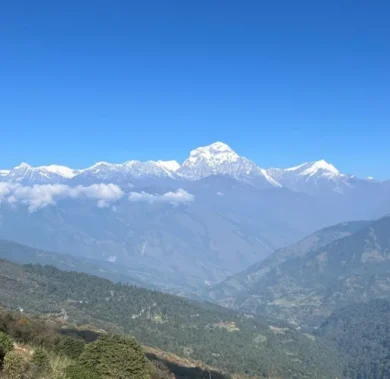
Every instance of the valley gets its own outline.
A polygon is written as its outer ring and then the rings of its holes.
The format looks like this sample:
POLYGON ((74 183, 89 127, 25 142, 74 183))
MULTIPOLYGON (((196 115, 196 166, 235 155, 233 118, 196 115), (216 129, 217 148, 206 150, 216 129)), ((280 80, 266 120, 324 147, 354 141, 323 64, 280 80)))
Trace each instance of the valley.
MULTIPOLYGON (((4 173, 0 181, 0 304, 5 310, 59 323, 71 323, 76 329, 86 325, 109 334, 135 337, 144 347, 147 359, 160 362, 167 375, 206 377, 211 370, 215 378, 310 378, 383 379, 386 374, 386 344, 381 340, 375 348, 380 359, 375 367, 360 352, 378 339, 374 333, 358 339, 356 349, 350 351, 347 347, 354 339, 354 321, 338 314, 352 315, 354 307, 385 309, 390 295, 389 274, 390 218, 385 212, 390 203, 388 182, 360 179, 342 174, 332 165, 324 161, 308 163, 289 169, 261 169, 253 162, 237 154, 225 144, 216 143, 193 151, 182 165, 165 161, 131 162, 115 165, 101 162, 86 170, 74 170, 54 165, 34 168, 26 164, 4 173)), ((366 323, 370 316, 363 313, 359 322, 366 323)), ((378 323, 382 322, 382 313, 378 313, 378 323)), ((386 339, 386 333, 381 329, 381 336, 386 339)))
POLYGON ((81 1, 19 0, 0 3, 0 379, 390 379, 390 43, 390 2, 338 1, 81 1))
POLYGON ((35 167, 24 164, 8 171, 0 177, 0 238, 17 242, 37 249, 72 255, 78 258, 101 261, 102 266, 139 281, 172 292, 198 295, 210 285, 214 285, 258 262, 265 259, 278 248, 285 247, 326 226, 353 220, 371 220, 383 215, 389 204, 389 182, 361 179, 340 173, 334 166, 324 161, 306 163, 296 168, 266 170, 238 154, 225 144, 219 142, 193 150, 182 165, 170 162, 156 161, 139 162, 131 161, 121 164, 99 163, 85 170, 75 170, 54 165, 35 167))

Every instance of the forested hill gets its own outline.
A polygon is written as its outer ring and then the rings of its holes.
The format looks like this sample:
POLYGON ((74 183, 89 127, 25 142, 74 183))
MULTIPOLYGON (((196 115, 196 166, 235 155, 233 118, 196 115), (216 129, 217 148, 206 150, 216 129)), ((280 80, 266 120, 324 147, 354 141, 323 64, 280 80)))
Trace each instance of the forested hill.
POLYGON ((259 262, 249 267, 245 270, 235 275, 212 287, 209 291, 209 296, 216 300, 220 300, 221 303, 228 305, 233 305, 236 296, 242 297, 252 292, 252 288, 256 287, 258 282, 262 285, 262 279, 273 270, 286 261, 299 257, 304 257, 311 252, 321 248, 337 240, 351 235, 372 223, 372 221, 352 221, 330 226, 319 230, 309 235, 303 239, 289 246, 278 249, 266 259, 259 262))
POLYGON ((122 284, 115 284, 107 280, 86 274, 71 272, 65 272, 50 266, 28 265, 24 267, 7 261, 0 261, 0 304, 8 308, 21 309, 28 313, 49 314, 53 317, 64 318, 70 322, 87 323, 115 332, 132 334, 143 344, 155 347, 187 357, 201 360, 210 365, 232 373, 237 372, 261 377, 300 378, 333 378, 340 377, 341 363, 337 357, 311 337, 301 334, 287 326, 274 323, 269 324, 253 316, 237 313, 206 303, 197 303, 178 297, 122 284))
POLYGON ((383 379, 390 378, 390 301, 384 300, 374 300, 368 303, 363 303, 353 304, 334 312, 318 330, 317 335, 326 340, 336 348, 343 352, 348 358, 348 369, 345 376, 354 379, 383 379))
MULTIPOLYGON (((309 248, 287 249, 288 254, 281 257, 279 253, 271 257, 268 267, 262 264, 250 271, 247 277, 248 286, 244 286, 229 299, 229 304, 234 308, 249 312, 258 312, 299 324, 300 326, 317 327, 335 310, 354 302, 367 301, 378 298, 388 299, 390 295, 390 216, 386 216, 350 233, 353 229, 348 230, 350 234, 316 249, 309 248)), ((222 296, 222 303, 227 304, 222 296)), ((235 284, 233 277, 231 285, 235 284)), ((346 229, 341 226, 341 230, 346 229)))

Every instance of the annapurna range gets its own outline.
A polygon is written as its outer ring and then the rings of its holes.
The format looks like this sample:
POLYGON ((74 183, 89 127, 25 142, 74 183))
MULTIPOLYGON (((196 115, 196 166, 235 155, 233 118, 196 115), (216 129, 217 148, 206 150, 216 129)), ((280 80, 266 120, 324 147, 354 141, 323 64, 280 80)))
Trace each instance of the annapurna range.
POLYGON ((218 142, 195 149, 181 165, 174 161, 130 161, 120 164, 100 162, 86 169, 78 170, 56 165, 36 167, 24 164, 0 173, 0 239, 18 242, 37 249, 73 255, 81 259, 94 259, 87 264, 95 267, 95 260, 99 261, 100 268, 138 282, 152 284, 161 289, 196 292, 201 286, 215 284, 267 257, 277 249, 295 242, 326 226, 352 220, 373 220, 390 212, 390 181, 378 181, 358 178, 340 173, 333 165, 322 160, 286 169, 263 169, 250 160, 239 155, 224 143, 218 142))
POLYGON ((198 148, 191 151, 189 156, 181 165, 175 161, 142 161, 132 160, 119 164, 113 164, 105 162, 99 162, 90 167, 83 169, 73 169, 65 166, 53 165, 33 167, 25 162, 9 170, 0 170, 0 181, 20 183, 24 185, 65 183, 70 185, 74 184, 111 183, 124 187, 131 186, 145 181, 154 183, 159 180, 164 180, 164 183, 175 181, 196 181, 210 176, 221 175, 227 176, 260 189, 273 188, 282 188, 314 194, 326 191, 342 194, 360 185, 379 184, 373 178, 361 179, 340 173, 333 165, 323 160, 304 163, 298 166, 285 169, 275 168, 265 169, 258 166, 252 161, 239 155, 223 142, 216 142, 208 146, 198 148))

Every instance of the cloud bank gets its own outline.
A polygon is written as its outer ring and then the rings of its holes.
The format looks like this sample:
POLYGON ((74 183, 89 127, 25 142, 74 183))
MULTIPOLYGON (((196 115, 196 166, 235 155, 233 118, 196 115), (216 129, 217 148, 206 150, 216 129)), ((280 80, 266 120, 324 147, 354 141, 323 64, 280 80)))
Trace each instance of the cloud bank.
MULTIPOLYGON (((56 205, 58 201, 65 199, 89 199, 97 201, 97 206, 102 208, 107 207, 124 196, 123 190, 118 186, 114 184, 95 184, 88 186, 84 186, 80 185, 73 187, 63 184, 49 184, 26 186, 16 183, 0 182, 0 203, 5 202, 15 205, 21 204, 27 206, 30 213, 46 207, 56 205)), ((194 196, 183 189, 179 189, 174 192, 167 192, 163 194, 152 194, 144 192, 130 192, 128 196, 128 200, 134 203, 138 202, 157 203, 169 203, 175 205, 194 202, 194 196)))
POLYGON ((195 198, 193 195, 182 189, 179 189, 175 192, 167 192, 163 194, 152 194, 144 192, 130 192, 128 197, 129 201, 134 202, 162 203, 170 203, 174 205, 189 203, 193 202, 195 198))
POLYGON ((110 203, 118 200, 123 197, 124 193, 119 186, 112 184, 94 184, 90 186, 81 186, 71 187, 67 185, 59 184, 54 184, 26 186, 14 183, 0 182, 0 202, 7 202, 11 204, 23 204, 27 206, 30 212, 33 212, 44 207, 56 205, 58 200, 69 198, 74 199, 82 198, 96 200, 98 207, 108 207, 110 203))

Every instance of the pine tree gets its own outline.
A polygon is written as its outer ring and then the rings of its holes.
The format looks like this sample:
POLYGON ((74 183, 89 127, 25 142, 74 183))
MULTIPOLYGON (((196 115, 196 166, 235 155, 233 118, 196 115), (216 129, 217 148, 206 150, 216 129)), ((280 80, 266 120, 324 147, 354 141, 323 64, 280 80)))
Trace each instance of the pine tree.
POLYGON ((102 378, 111 377, 122 379, 150 379, 149 363, 145 356, 141 346, 136 341, 134 338, 128 338, 117 335, 105 335, 100 337, 97 341, 87 345, 80 359, 81 364, 85 367, 98 373, 102 378))

